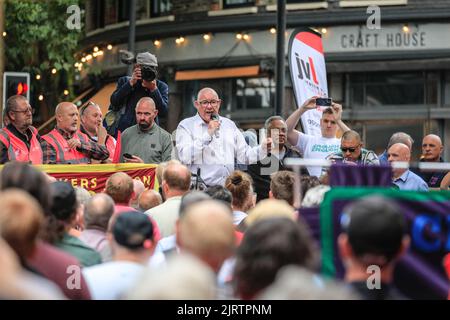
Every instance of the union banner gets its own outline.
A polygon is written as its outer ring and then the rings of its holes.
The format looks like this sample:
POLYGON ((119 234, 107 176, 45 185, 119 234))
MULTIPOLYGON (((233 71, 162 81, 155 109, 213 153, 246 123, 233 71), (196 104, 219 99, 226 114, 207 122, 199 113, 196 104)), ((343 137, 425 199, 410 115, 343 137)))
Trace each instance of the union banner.
POLYGON ((142 181, 147 189, 153 189, 158 190, 159 186, 156 177, 156 164, 129 164, 122 163, 118 164, 114 164, 68 165, 41 165, 35 166, 58 180, 70 182, 75 187, 81 187, 86 189, 92 193, 98 193, 103 191, 105 187, 106 181, 111 175, 117 172, 124 172, 133 178, 142 181))

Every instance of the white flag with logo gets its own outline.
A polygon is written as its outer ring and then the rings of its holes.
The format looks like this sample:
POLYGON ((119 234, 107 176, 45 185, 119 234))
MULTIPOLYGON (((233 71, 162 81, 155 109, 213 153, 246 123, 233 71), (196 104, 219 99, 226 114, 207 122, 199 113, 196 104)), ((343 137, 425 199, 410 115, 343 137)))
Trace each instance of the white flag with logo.
MULTIPOLYGON (((297 105, 299 107, 308 99, 313 96, 328 97, 326 70, 321 35, 309 29, 295 29, 291 35, 289 42, 288 56, 289 60, 289 67, 297 105)), ((322 110, 318 109, 305 111, 301 118, 303 129, 306 134, 321 136, 320 121, 322 114, 322 110)))

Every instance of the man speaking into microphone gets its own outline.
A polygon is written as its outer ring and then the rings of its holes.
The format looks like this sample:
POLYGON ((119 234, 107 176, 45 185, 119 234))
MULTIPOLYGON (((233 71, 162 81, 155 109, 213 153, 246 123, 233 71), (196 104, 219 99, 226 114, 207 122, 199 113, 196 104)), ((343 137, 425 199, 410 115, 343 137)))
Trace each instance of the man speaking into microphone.
POLYGON ((197 113, 195 116, 182 120, 177 127, 176 138, 176 146, 178 153, 179 160, 184 164, 189 167, 192 173, 196 172, 199 167, 201 170, 201 177, 207 186, 218 185, 224 185, 225 180, 235 168, 235 163, 242 164, 250 164, 255 163, 259 160, 265 158, 271 150, 272 138, 265 138, 260 145, 252 148, 246 142, 241 132, 233 121, 225 117, 221 117, 219 113, 221 102, 216 91, 210 88, 203 88, 198 92, 197 99, 194 103, 197 113))

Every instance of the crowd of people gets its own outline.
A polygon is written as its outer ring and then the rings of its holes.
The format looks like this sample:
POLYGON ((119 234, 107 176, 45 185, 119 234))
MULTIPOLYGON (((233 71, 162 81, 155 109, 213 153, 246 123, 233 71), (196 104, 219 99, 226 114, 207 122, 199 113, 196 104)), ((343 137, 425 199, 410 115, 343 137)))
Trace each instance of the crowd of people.
MULTIPOLYGON (((392 201, 378 197, 362 198, 346 210, 338 243, 346 274, 342 281, 322 278, 319 273, 320 258, 319 249, 308 228, 298 216, 300 208, 318 206, 328 189, 328 167, 307 166, 298 177, 284 162, 288 158, 321 159, 353 165, 376 165, 401 161, 410 163, 413 140, 406 132, 394 133, 380 156, 363 147, 362 138, 342 121, 342 106, 336 103, 324 110, 320 122, 321 136, 313 136, 295 130, 301 115, 316 107, 316 97, 310 98, 286 120, 279 116, 270 117, 264 125, 267 135, 259 140, 246 137, 233 121, 220 115, 221 99, 213 88, 201 88, 194 103, 197 113, 179 123, 174 137, 158 125, 158 116, 168 112, 168 87, 163 81, 142 79, 141 66, 146 65, 157 67, 156 57, 148 53, 138 55, 132 77, 121 77, 111 99, 112 110, 123 110, 113 133, 104 128, 101 108, 93 102, 86 103, 80 110, 72 102, 60 102, 55 109, 56 127, 41 137, 32 124, 32 107, 24 96, 11 96, 4 107, 5 127, 0 130, 0 163, 5 164, 0 174, 0 253, 3 273, 0 277, 0 298, 99 299, 280 299, 397 299, 406 297, 392 286, 394 265, 408 248, 409 240, 401 210, 392 201), (158 164, 156 177, 161 190, 146 190, 144 185, 123 172, 114 173, 108 178, 103 192, 92 196, 82 188, 52 178, 32 165, 39 164, 72 164, 111 163, 115 157, 121 162, 158 164), (371 264, 381 268, 381 290, 372 290, 365 285, 368 275, 365 271, 371 264)), ((392 186, 401 190, 427 191, 434 188, 448 189, 450 178, 445 172, 423 172, 396 167, 392 172, 392 186)), ((438 136, 430 134, 423 138, 421 162, 442 162, 443 144, 438 136)))

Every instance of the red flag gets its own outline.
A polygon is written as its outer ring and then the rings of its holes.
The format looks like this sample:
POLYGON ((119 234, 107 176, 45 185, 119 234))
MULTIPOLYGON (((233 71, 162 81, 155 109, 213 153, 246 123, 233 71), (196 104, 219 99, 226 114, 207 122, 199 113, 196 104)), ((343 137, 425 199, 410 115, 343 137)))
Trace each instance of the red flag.
POLYGON ((114 152, 114 156, 112 160, 112 163, 119 163, 120 159, 121 147, 121 134, 120 129, 117 134, 116 145, 116 147, 114 152))

